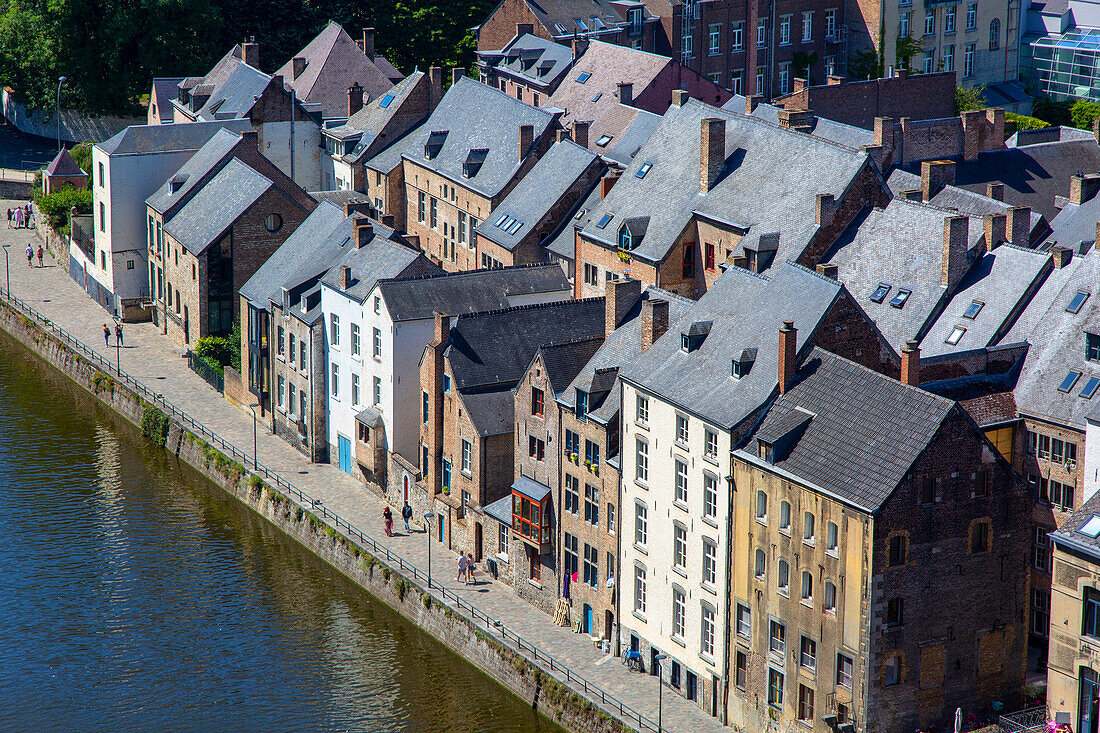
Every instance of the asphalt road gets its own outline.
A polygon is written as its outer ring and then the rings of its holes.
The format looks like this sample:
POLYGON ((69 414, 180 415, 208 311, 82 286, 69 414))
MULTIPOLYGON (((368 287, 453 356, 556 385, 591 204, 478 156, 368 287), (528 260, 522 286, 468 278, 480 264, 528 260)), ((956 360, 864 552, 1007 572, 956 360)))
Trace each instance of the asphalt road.
POLYGON ((57 148, 54 142, 23 134, 0 117, 0 168, 7 168, 21 170, 34 170, 48 163, 56 153, 57 148))

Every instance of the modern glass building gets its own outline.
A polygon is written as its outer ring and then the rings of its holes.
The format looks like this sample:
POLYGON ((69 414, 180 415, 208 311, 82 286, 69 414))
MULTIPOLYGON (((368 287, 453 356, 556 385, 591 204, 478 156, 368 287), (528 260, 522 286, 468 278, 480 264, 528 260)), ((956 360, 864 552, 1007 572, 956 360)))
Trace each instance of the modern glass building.
POLYGON ((1100 28, 1072 28, 1063 33, 1041 37, 1031 43, 1034 74, 1043 92, 1056 99, 1083 99, 1100 103, 1100 28))

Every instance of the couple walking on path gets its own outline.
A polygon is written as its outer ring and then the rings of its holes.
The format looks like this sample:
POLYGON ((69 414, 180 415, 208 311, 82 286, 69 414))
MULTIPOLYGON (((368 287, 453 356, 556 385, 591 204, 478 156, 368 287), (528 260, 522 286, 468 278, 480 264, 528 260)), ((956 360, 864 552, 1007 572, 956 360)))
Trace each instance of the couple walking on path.
MULTIPOLYGON (((119 347, 124 347, 123 336, 123 329, 120 321, 115 323, 114 332, 116 338, 116 342, 119 347)), ((110 347, 111 328, 105 323, 102 328, 105 341, 105 346, 110 347)))
MULTIPOLYGON (((28 267, 33 267, 33 260, 35 253, 35 251, 32 245, 29 244, 25 252, 28 260, 28 267)), ((44 249, 40 244, 37 250, 37 252, 39 267, 44 267, 43 263, 44 249)))
MULTIPOLYGON (((382 514, 384 521, 384 526, 386 535, 392 537, 393 516, 390 507, 386 506, 382 514)), ((403 517, 406 532, 411 532, 409 521, 413 515, 412 508, 406 501, 402 509, 402 519, 403 517)))
POLYGON ((458 562, 458 575, 456 579, 464 582, 464 584, 472 584, 476 585, 474 578, 474 571, 477 564, 470 553, 464 556, 460 552, 458 562))

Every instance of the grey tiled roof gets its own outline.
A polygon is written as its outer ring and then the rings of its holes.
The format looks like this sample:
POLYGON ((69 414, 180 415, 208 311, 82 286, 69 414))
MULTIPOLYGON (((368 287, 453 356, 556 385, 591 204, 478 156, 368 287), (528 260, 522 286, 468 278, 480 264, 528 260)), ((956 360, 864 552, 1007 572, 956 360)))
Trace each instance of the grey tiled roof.
POLYGON ((1089 554, 1095 559, 1100 560, 1100 537, 1091 537, 1081 531, 1087 522, 1095 516, 1100 516, 1100 491, 1088 499, 1080 508, 1073 512, 1057 530, 1049 534, 1056 544, 1089 554))
POLYGON ((452 329, 451 342, 446 351, 458 389, 464 390, 495 385, 510 388, 519 380, 539 347, 550 344, 577 339, 601 333, 604 328, 604 300, 596 298, 519 307, 461 316, 452 329))
POLYGON ((546 485, 525 476, 520 475, 513 483, 511 488, 516 491, 536 501, 540 501, 548 495, 551 489, 546 485))
MULTIPOLYGON (((956 214, 925 204, 895 198, 883 209, 875 209, 854 220, 822 260, 838 265, 840 279, 878 327, 881 333, 895 350, 899 350, 908 339, 921 339, 947 291, 942 282, 944 218, 956 214), (882 302, 876 303, 869 299, 880 283, 888 284, 891 288, 882 302), (900 309, 889 304, 901 288, 912 292, 900 309)), ((984 238, 983 221, 972 217, 969 221, 969 245, 971 249, 984 238)))
POLYGON ((594 154, 567 139, 554 144, 492 212, 490 217, 479 224, 475 231, 479 237, 483 237, 510 251, 535 228, 542 224, 552 208, 559 202, 597 159, 594 154), (495 225, 503 216, 506 228, 495 225))
POLYGON ((526 33, 512 39, 502 50, 481 54, 485 61, 498 69, 503 69, 536 85, 552 87, 569 68, 573 60, 571 47, 541 38, 533 34, 526 33))
POLYGON ((604 340, 602 333, 573 341, 542 346, 539 350, 546 368, 547 376, 555 395, 559 394, 567 387, 601 346, 604 340))
MULTIPOLYGON (((649 138, 660 122, 662 116, 639 109, 627 126, 621 128, 620 132, 609 145, 603 148, 594 145, 599 138, 590 136, 590 147, 600 151, 601 156, 625 168, 649 138)), ((625 104, 619 107, 626 108, 625 104)))
MULTIPOLYGON (((527 6, 537 19, 558 39, 569 39, 576 33, 587 34, 575 23, 575 19, 581 19, 590 31, 604 32, 591 22, 591 17, 599 17, 608 30, 614 29, 623 20, 616 8, 612 0, 533 0, 527 0, 527 6), (563 33, 555 28, 555 23, 561 23, 565 29, 563 33)), ((643 5, 645 18, 652 18, 653 14, 643 5)))
MULTIPOLYGON (((846 146, 853 149, 858 149, 862 146, 875 144, 873 131, 823 118, 815 115, 808 134, 846 146)), ((760 102, 751 116, 779 125, 779 107, 760 102)), ((746 108, 746 97, 739 95, 735 95, 723 105, 722 109, 744 115, 746 108)))
POLYGON ((402 163, 403 153, 413 139, 417 137, 424 125, 422 123, 412 127, 409 131, 388 145, 382 148, 375 154, 362 161, 365 167, 370 170, 388 174, 402 163))
POLYGON ((198 119, 206 120, 219 119, 230 119, 247 117, 256 101, 270 82, 272 77, 238 60, 220 82, 213 85, 209 98, 196 113, 198 119))
POLYGON ((598 221, 589 221, 582 234, 611 248, 616 245, 619 228, 626 219, 647 214, 651 218, 645 236, 630 254, 647 263, 662 262, 695 214, 729 222, 749 231, 781 233, 781 248, 775 260, 797 259, 801 252, 793 250, 807 243, 815 229, 815 196, 829 192, 839 200, 860 170, 870 164, 866 154, 836 144, 774 126, 764 121, 716 109, 691 99, 682 107, 670 107, 655 131, 598 208, 598 213, 613 215, 605 228, 597 228, 598 221), (725 120, 727 158, 722 175, 707 194, 699 192, 701 120, 713 117, 725 120), (635 175, 645 162, 653 165, 643 179, 635 175), (812 165, 793 165, 791 161, 812 161, 812 165))
POLYGON ((471 79, 462 76, 448 91, 425 123, 407 138, 410 142, 402 151, 402 157, 488 197, 493 197, 513 179, 521 164, 518 145, 520 125, 532 124, 536 143, 547 131, 554 116, 471 79), (477 174, 469 178, 464 177, 464 165, 471 150, 487 149, 488 153, 477 174), (429 160, 425 154, 425 145, 431 133, 443 131, 448 132, 437 154, 429 160))
MULTIPOLYGON (((941 208, 973 216, 983 216, 987 214, 1006 214, 1013 205, 990 198, 983 193, 949 185, 932 197, 928 203, 941 208)), ((921 189, 921 179, 920 175, 901 169, 895 169, 891 173, 887 181, 893 195, 898 196, 904 191, 921 189)), ((1031 212, 1031 227, 1033 231, 1044 221, 1042 214, 1036 211, 1031 212)))
POLYGON ((991 345, 1007 332, 1013 318, 1017 315, 1049 269, 1050 257, 1048 253, 1002 245, 979 259, 960 282, 950 301, 929 329, 921 344, 921 357, 962 352, 991 345), (945 341, 958 325, 967 330, 953 347, 945 341), (983 303, 976 317, 971 320, 963 315, 975 300, 983 303))
POLYGON ((336 21, 331 21, 322 31, 294 56, 306 59, 305 68, 296 80, 293 73, 293 57, 275 73, 284 77, 285 83, 296 91, 299 99, 308 104, 318 106, 323 118, 339 118, 347 116, 347 89, 354 82, 362 86, 369 99, 378 98, 393 86, 393 81, 375 61, 383 60, 379 55, 372 61, 336 21))
POLYGON ((875 512, 902 481, 912 465, 933 440, 942 424, 956 407, 954 402, 899 382, 816 347, 804 358, 789 390, 778 397, 740 455, 757 457, 755 437, 784 435, 794 424, 803 423, 800 435, 796 429, 790 444, 776 451, 774 466, 809 482, 866 511, 875 512), (806 412, 813 418, 805 422, 806 412))
POLYGON ((109 155, 139 154, 157 152, 198 150, 220 130, 225 129, 238 133, 251 129, 250 121, 243 119, 192 123, 153 125, 135 125, 127 128, 106 141, 95 145, 109 155))
POLYGON ((510 389, 504 388, 485 392, 477 392, 460 395, 460 399, 465 406, 470 419, 479 436, 483 437, 513 432, 514 428, 514 398, 510 389))
POLYGON ((1091 375, 1100 377, 1100 363, 1086 361, 1086 332, 1100 333, 1100 293, 1097 286, 1100 281, 1100 254, 1093 248, 1085 255, 1074 255, 1070 263, 1063 268, 1052 270, 1004 341, 1010 343, 1027 340, 1031 345, 1014 389, 1019 412, 1048 419, 1083 430, 1085 418, 1099 398, 1085 399, 1079 395, 1091 375), (1075 315, 1065 310, 1079 290, 1090 294, 1075 315), (1071 370, 1082 372, 1081 376, 1067 393, 1058 389, 1071 370))
POLYGON ((778 381, 778 331, 784 320, 793 320, 797 329, 797 344, 800 352, 841 293, 840 283, 788 262, 773 267, 768 276, 757 275, 740 268, 729 268, 698 301, 685 307, 680 318, 670 320, 668 332, 635 360, 623 366, 620 375, 645 390, 679 406, 720 427, 731 428, 739 424, 769 397, 778 381), (681 336, 694 322, 713 321, 711 331, 696 350, 687 353, 681 349, 681 336), (731 357, 747 348, 758 348, 756 361, 748 374, 740 378, 732 377, 731 357))
POLYGON ((258 308, 268 308, 271 302, 282 302, 282 288, 294 289, 304 283, 317 279, 349 251, 353 222, 344 216, 343 208, 324 200, 264 263, 240 289, 240 294, 258 308))
POLYGON ((403 108, 419 84, 427 85, 425 74, 416 71, 396 84, 382 95, 372 100, 348 119, 344 125, 328 130, 327 134, 343 139, 359 135, 359 139, 351 153, 342 157, 346 162, 356 163, 394 144, 422 119, 422 115, 408 116, 403 108), (385 107, 380 106, 383 99, 391 94, 393 98, 385 107))
POLYGON ((158 114, 163 114, 167 111, 172 111, 172 101, 177 98, 179 84, 184 81, 184 78, 176 77, 169 78, 165 77, 158 77, 153 79, 152 88, 153 101, 157 108, 158 114))
POLYGON ((432 318, 436 311, 453 316, 503 309, 509 307, 509 297, 539 293, 561 292, 567 296, 571 287, 560 266, 555 263, 487 270, 480 270, 382 280, 378 284, 390 317, 395 322, 432 318))
POLYGON ((361 303, 366 299, 378 280, 408 275, 436 274, 442 271, 411 247, 391 240, 394 231, 374 221, 374 237, 362 247, 349 249, 328 271, 320 280, 324 285, 361 303), (340 286, 340 266, 351 266, 352 286, 346 290, 340 286))
POLYGON ((215 166, 219 165, 242 139, 239 134, 224 129, 219 131, 211 138, 151 195, 146 199, 146 203, 159 213, 166 214, 176 204, 186 199, 192 191, 215 166), (173 182, 179 182, 179 187, 174 193, 172 190, 173 182))
POLYGON ((512 496, 509 494, 483 508, 483 512, 505 525, 510 526, 512 521, 512 496))
POLYGON ((571 217, 554 236, 544 243, 545 248, 556 255, 572 262, 575 258, 575 230, 581 228, 590 221, 593 214, 597 209, 600 201, 601 186, 597 184, 581 202, 579 206, 571 213, 571 217))
POLYGON ((72 157, 67 147, 63 147, 49 164, 46 168, 46 174, 50 176, 71 176, 86 175, 72 157))
POLYGON ((1094 244, 1096 239, 1097 223, 1100 219, 1100 196, 1091 199, 1082 204, 1067 203, 1054 219, 1050 222, 1051 232, 1044 245, 1051 246, 1055 243, 1078 251, 1082 243, 1094 244))
POLYGON ((234 157, 164 225, 164 232, 194 254, 200 254, 216 240, 272 186, 272 181, 234 157))

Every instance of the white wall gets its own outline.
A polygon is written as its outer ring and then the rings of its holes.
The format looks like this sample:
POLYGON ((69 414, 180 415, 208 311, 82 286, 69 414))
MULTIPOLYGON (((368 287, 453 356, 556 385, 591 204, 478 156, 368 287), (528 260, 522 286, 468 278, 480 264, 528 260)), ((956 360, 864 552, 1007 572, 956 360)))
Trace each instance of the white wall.
POLYGON ((636 387, 624 383, 622 398, 621 498, 620 617, 625 645, 631 631, 696 674, 702 682, 722 675, 726 632, 726 587, 725 559, 731 550, 730 538, 726 534, 730 509, 728 484, 729 466, 729 432, 708 426, 718 434, 717 460, 704 458, 704 421, 689 415, 689 441, 684 447, 675 442, 675 407, 650 394, 648 428, 636 423, 636 387), (709 658, 701 655, 701 615, 704 602, 714 610, 714 652, 709 658), (705 589, 702 582, 703 538, 716 543, 716 584, 705 589), (685 592, 685 635, 678 639, 672 637, 673 584, 685 592), (703 517, 703 475, 706 470, 718 479, 716 518, 703 517), (674 526, 678 523, 687 529, 687 561, 683 571, 673 567, 674 526), (685 506, 675 501, 675 456, 688 464, 688 500, 685 506), (646 567, 647 598, 644 618, 635 613, 635 566, 646 567), (636 439, 648 440, 648 481, 636 480, 636 439), (640 503, 647 507, 647 540, 644 546, 635 545, 636 504, 640 503))
POLYGON ((1082 475, 1084 495, 1080 503, 1082 504, 1094 495, 1100 486, 1100 423, 1095 422, 1091 419, 1086 419, 1084 454, 1084 463, 1082 475))
POLYGON ((297 184, 307 191, 316 191, 322 188, 321 165, 322 156, 327 157, 323 150, 320 128, 310 120, 298 120, 293 123, 294 150, 293 163, 294 172, 291 176, 290 140, 292 128, 292 122, 272 122, 264 123, 259 131, 259 146, 262 153, 287 175, 292 177, 297 184))

